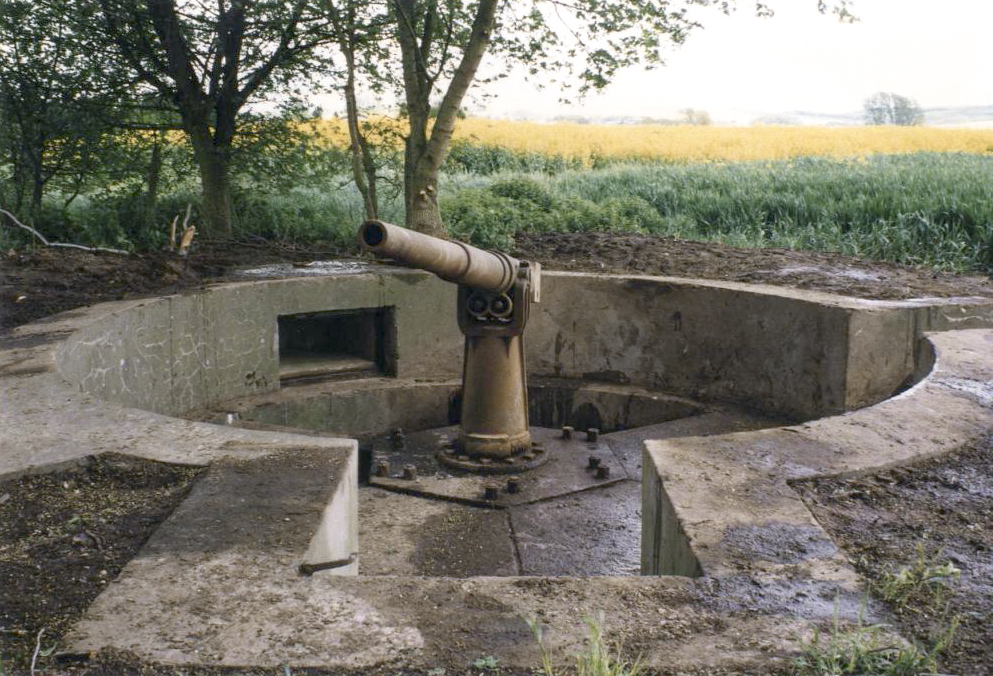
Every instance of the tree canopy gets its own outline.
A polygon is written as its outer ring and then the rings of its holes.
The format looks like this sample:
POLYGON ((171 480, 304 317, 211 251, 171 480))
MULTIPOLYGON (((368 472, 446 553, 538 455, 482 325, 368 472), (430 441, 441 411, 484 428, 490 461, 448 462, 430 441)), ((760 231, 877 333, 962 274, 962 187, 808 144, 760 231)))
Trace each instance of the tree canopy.
POLYGON ((292 87, 308 80, 320 69, 318 48, 330 41, 328 17, 317 0, 217 0, 216 4, 189 0, 75 0, 80 3, 95 2, 99 28, 108 44, 113 45, 119 65, 132 73, 135 79, 174 105, 191 144, 203 186, 203 216, 209 233, 231 235, 233 222, 231 198, 231 153, 248 104, 270 95, 292 92, 292 87))

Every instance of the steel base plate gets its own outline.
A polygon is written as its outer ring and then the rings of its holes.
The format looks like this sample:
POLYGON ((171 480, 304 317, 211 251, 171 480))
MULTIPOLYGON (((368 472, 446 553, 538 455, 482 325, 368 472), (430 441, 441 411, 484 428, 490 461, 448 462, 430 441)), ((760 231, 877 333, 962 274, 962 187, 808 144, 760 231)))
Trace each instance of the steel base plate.
POLYGON ((462 453, 455 447, 444 448, 435 455, 442 464, 461 471, 483 474, 510 474, 519 473, 533 469, 546 462, 550 456, 541 442, 532 441, 529 449, 524 449, 504 458, 493 458, 482 456, 473 456, 462 453))
POLYGON ((531 468, 513 475, 499 478, 490 473, 483 475, 447 461, 450 455, 444 452, 457 433, 457 426, 407 435, 402 458, 394 449, 386 476, 375 476, 378 459, 373 460, 374 475, 370 479, 371 485, 393 491, 468 504, 500 508, 525 504, 616 483, 629 478, 622 464, 605 441, 591 442, 576 439, 564 440, 559 430, 531 427, 532 439, 543 447, 543 452, 535 455, 536 464, 531 468), (413 468, 412 478, 404 478, 404 467, 413 468), (594 459, 600 470, 590 467, 590 457, 594 459), (438 458, 439 454, 447 460, 443 463, 438 458))

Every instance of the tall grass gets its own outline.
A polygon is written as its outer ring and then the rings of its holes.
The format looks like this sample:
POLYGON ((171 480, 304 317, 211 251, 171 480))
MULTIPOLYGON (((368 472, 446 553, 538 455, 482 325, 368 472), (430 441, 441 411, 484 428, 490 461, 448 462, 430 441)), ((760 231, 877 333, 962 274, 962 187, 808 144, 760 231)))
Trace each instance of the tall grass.
POLYGON ((949 271, 981 270, 993 274, 993 156, 924 153, 911 155, 876 156, 860 160, 809 158, 788 161, 679 165, 622 165, 595 171, 571 171, 554 175, 497 175, 486 181, 476 180, 443 202, 443 210, 453 230, 485 244, 504 244, 518 231, 620 230, 719 241, 746 246, 767 246, 833 251, 860 257, 928 265, 949 271))

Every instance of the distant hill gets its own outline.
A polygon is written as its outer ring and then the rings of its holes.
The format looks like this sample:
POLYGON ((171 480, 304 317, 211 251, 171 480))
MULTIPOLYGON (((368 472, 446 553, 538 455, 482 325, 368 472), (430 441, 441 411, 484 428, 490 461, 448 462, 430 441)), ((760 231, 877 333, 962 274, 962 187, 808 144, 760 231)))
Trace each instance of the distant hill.
MULTIPOLYGON (((924 108, 925 124, 929 126, 980 127, 993 127, 993 105, 941 107, 924 108)), ((834 114, 809 111, 795 111, 790 113, 765 116, 754 120, 759 124, 786 124, 840 126, 860 125, 864 123, 864 116, 862 112, 838 113, 834 114)))
POLYGON ((941 107, 924 109, 926 124, 942 126, 946 125, 965 126, 988 126, 993 127, 993 104, 983 106, 941 107))
MULTIPOLYGON (((751 118, 747 114, 728 118, 715 115, 714 124, 720 126, 778 125, 791 126, 857 126, 865 124, 862 110, 843 113, 826 113, 814 111, 792 111, 767 114, 751 118)), ((924 109, 925 125, 937 127, 993 128, 993 105, 977 105, 976 106, 934 107, 924 109)), ((665 118, 634 116, 588 116, 573 115, 548 118, 521 113, 515 116, 508 116, 512 119, 611 125, 650 124, 675 125, 683 122, 676 117, 665 118)))

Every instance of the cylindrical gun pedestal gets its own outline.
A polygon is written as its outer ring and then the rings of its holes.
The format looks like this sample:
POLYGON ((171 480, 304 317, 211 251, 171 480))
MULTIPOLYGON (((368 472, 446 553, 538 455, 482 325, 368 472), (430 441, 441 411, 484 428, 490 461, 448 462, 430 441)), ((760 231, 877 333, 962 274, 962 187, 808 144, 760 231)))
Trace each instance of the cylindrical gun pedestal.
POLYGON ((458 451, 470 456, 484 456, 498 460, 528 451, 531 447, 522 336, 470 336, 466 336, 460 433, 456 443, 458 451))

